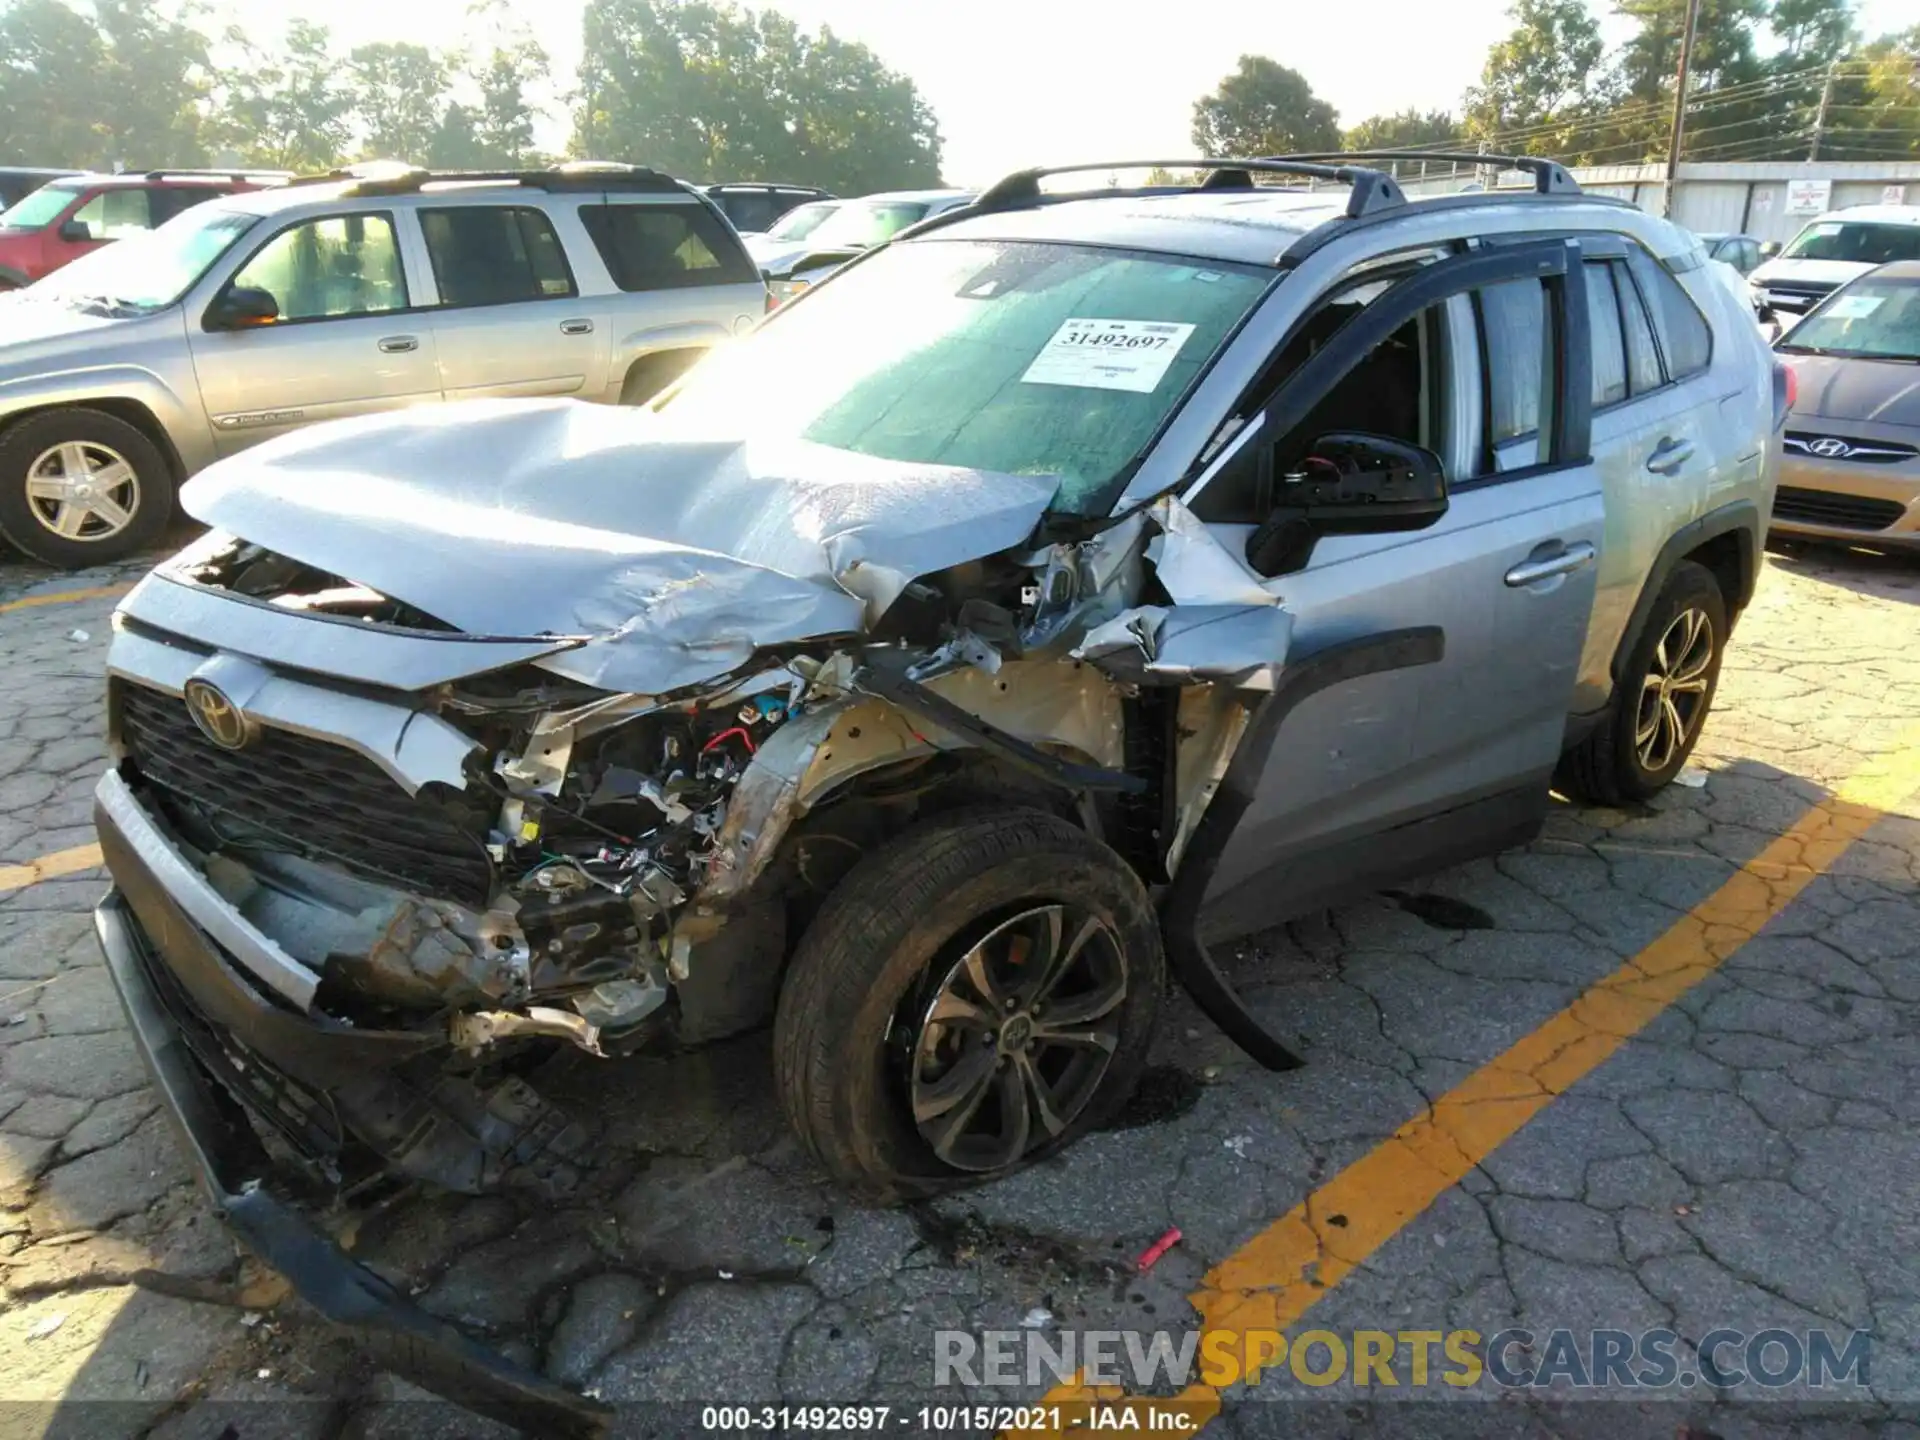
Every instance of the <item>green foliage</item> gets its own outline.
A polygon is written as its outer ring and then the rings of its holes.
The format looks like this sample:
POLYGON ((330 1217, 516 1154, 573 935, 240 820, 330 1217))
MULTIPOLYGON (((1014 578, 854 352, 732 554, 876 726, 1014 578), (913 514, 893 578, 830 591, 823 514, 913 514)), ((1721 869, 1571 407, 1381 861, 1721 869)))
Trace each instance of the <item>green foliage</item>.
POLYGON ((695 180, 776 178, 851 193, 939 184, 941 141, 933 115, 910 80, 886 68, 864 45, 843 40, 827 28, 809 34, 779 12, 755 12, 705 0, 589 0, 584 17, 584 53, 572 150, 578 155, 643 163, 695 180))
POLYGON ((446 97, 451 78, 447 61, 420 44, 376 43, 356 48, 349 57, 350 82, 360 131, 359 152, 363 158, 393 159, 418 164, 427 163, 448 107, 446 97))
POLYGON ((352 138, 352 119, 356 98, 348 76, 334 60, 326 27, 299 18, 290 21, 278 52, 261 51, 235 30, 228 39, 243 53, 243 63, 227 70, 213 125, 222 142, 254 165, 308 171, 326 170, 339 164, 352 138))
POLYGON ((1564 152, 1571 144, 1579 123, 1604 102, 1597 84, 1604 47, 1599 25, 1583 0, 1516 0, 1509 12, 1515 29, 1490 49, 1479 85, 1469 88, 1465 97, 1465 119, 1470 134, 1498 142, 1502 132, 1523 129, 1530 132, 1529 145, 1547 152, 1564 152))
POLYGON ((1377 150, 1398 149, 1414 146, 1428 147, 1445 146, 1454 141, 1461 131, 1461 124, 1449 110, 1423 111, 1410 108, 1399 113, 1369 117, 1344 133, 1344 148, 1350 150, 1377 150))
POLYGON ((27 163, 97 167, 195 165, 205 161, 201 106, 207 89, 207 41, 180 13, 164 10, 152 0, 99 0, 88 15, 59 0, 17 0, 0 8, 0 153, 27 163))
POLYGON ((1241 55, 1235 72, 1222 80, 1215 91, 1194 102, 1190 139, 1206 155, 1247 157, 1337 150, 1342 139, 1333 105, 1315 95, 1303 75, 1265 56, 1241 55))

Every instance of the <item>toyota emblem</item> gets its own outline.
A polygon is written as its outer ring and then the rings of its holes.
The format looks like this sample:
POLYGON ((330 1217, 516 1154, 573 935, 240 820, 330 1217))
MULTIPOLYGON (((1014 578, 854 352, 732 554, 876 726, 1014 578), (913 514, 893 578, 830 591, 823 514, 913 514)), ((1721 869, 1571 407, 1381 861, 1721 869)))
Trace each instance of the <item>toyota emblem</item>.
POLYGON ((203 679, 189 679, 183 689, 183 698, 193 723, 209 741, 223 749, 235 751, 243 749, 255 739, 256 727, 253 721, 216 686, 203 679))
POLYGON ((1849 457, 1853 451, 1853 447, 1845 440, 1835 437, 1825 437, 1812 441, 1808 447, 1810 453, 1823 458, 1842 459, 1849 457))

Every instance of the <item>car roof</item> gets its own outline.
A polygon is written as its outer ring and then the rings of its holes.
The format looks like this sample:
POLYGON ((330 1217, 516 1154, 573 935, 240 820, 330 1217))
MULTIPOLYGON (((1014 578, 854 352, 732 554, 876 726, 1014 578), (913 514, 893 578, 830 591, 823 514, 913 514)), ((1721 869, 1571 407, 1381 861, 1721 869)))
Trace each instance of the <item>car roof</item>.
MULTIPOLYGON (((535 205, 546 195, 586 199, 630 193, 617 184, 608 184, 604 189, 582 182, 551 190, 502 178, 456 179, 452 178, 429 180, 422 188, 397 191, 366 187, 368 182, 358 176, 278 185, 223 196, 222 208, 249 214, 272 215, 303 208, 338 209, 344 206, 376 210, 471 195, 491 200, 500 196, 512 196, 520 203, 535 205)), ((650 201, 703 204, 699 193, 688 187, 648 191, 650 201)))
POLYGON ((1826 212, 1809 223, 1816 224, 1826 222, 1866 222, 1908 224, 1920 224, 1920 206, 1902 205, 1866 204, 1826 212))
POLYGON ((904 203, 909 202, 928 203, 957 198, 972 198, 976 192, 960 189, 928 189, 924 190, 907 190, 873 193, 852 198, 857 202, 889 202, 904 203))
POLYGON ((90 188, 128 188, 132 187, 203 188, 223 193, 238 185, 264 186, 273 184, 285 176, 276 172, 236 172, 231 173, 157 172, 134 172, 112 173, 90 172, 68 172, 63 178, 83 183, 90 188))

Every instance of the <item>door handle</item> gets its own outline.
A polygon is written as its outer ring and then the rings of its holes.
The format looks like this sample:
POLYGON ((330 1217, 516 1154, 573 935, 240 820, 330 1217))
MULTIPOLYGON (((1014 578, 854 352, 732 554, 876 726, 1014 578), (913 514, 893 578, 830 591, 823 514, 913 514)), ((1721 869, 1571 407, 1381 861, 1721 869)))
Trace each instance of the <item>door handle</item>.
POLYGON ((1537 559, 1530 559, 1508 570, 1503 578, 1508 587, 1523 587, 1544 580, 1576 571, 1593 562, 1597 553, 1592 543, 1581 541, 1565 547, 1557 553, 1537 559))
POLYGON ((1694 445, 1690 440, 1667 438, 1662 439, 1646 463, 1646 469, 1652 473, 1670 476, 1676 473, 1694 454, 1694 445))
POLYGON ((382 338, 377 343, 377 347, 382 353, 395 354, 412 352, 418 349, 418 337, 402 335, 382 338))
POLYGON ((559 326, 561 333, 568 335, 584 335, 592 333, 594 327, 592 319, 576 318, 561 321, 559 326))

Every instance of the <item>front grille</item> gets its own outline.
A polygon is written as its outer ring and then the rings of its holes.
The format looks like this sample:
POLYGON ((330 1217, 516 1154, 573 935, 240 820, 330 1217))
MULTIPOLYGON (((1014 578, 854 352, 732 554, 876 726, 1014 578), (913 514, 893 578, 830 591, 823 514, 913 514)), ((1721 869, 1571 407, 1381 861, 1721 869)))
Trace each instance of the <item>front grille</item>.
POLYGON ((1770 294, 1794 299, 1805 303, 1808 307, 1832 293, 1838 286, 1838 282, 1796 281, 1767 281, 1761 287, 1770 294))
POLYGON ((1880 531, 1899 520, 1906 508, 1896 501, 1847 495, 1840 493, 1783 486, 1777 490, 1773 511, 1775 519, 1866 531, 1880 531))
POLYGON ((145 933, 136 925, 131 927, 134 948, 148 981, 199 1069, 239 1105, 270 1147, 277 1140, 314 1177, 337 1183, 348 1138, 331 1106, 324 1098, 282 1073, 201 1012, 165 961, 155 953, 145 933))
POLYGON ((339 864, 358 873, 420 893, 483 906, 489 897, 492 875, 480 826, 425 795, 410 795, 374 762, 340 745, 268 727, 244 750, 223 750, 204 737, 179 699, 142 686, 115 682, 121 739, 134 769, 160 796, 188 800, 204 811, 269 835, 291 852, 339 864))
POLYGON ((1865 464, 1899 464, 1920 456, 1920 448, 1899 442, 1824 435, 1814 432, 1790 432, 1784 438, 1784 448, 1788 453, 1865 464))

